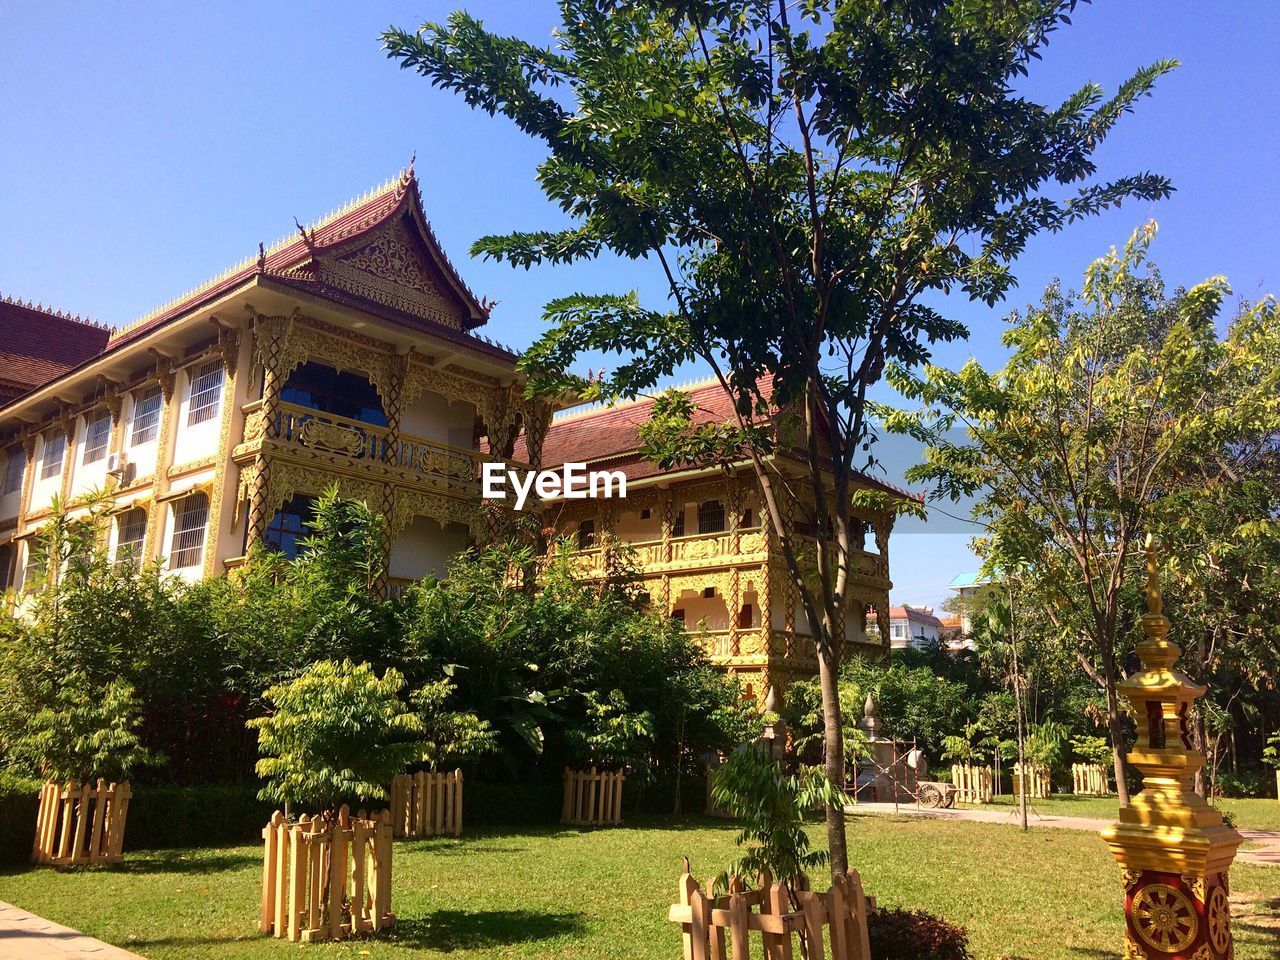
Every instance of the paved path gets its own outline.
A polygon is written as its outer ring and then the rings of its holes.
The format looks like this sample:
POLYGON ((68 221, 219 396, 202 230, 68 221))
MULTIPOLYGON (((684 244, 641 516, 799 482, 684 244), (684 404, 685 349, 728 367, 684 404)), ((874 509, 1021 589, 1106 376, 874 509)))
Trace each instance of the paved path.
MULTIPOLYGON (((896 809, 897 814, 905 815, 1013 825, 1018 823, 1017 812, 959 808, 947 809, 917 808, 913 805, 901 804, 896 809)), ((1280 832, 1243 829, 1238 830, 1246 840, 1236 857, 1237 862, 1280 866, 1280 832)), ((1029 812, 1030 826, 1083 830, 1096 832, 1109 825, 1111 821, 1077 817, 1049 815, 1036 815, 1029 812)), ((845 808, 850 814, 873 815, 895 814, 895 805, 891 803, 863 803, 845 808)))
POLYGON ((137 955, 104 943, 73 930, 47 920, 13 905, 0 901, 0 960, 143 960, 137 955))

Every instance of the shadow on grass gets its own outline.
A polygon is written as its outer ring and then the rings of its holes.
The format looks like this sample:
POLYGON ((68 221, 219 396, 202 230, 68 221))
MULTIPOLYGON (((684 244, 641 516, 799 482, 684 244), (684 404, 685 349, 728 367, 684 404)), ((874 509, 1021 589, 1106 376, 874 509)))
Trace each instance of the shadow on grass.
POLYGON ((203 874, 239 870, 261 865, 262 856, 245 853, 216 853, 193 856, 184 851, 151 851, 135 859, 127 858, 121 863, 111 868, 113 872, 133 874, 203 874))
POLYGON ((398 918, 388 937, 393 942, 416 949, 448 951, 540 941, 581 933, 585 926, 580 915, 565 913, 545 913, 526 910, 508 910, 473 912, 448 910, 435 912, 423 918, 398 918))

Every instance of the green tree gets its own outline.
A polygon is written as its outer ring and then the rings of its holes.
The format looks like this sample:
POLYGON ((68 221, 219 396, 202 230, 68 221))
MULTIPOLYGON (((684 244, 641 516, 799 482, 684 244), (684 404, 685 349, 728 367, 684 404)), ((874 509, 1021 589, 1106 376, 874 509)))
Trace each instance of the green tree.
POLYGON ((425 724, 400 698, 406 682, 396 670, 389 670, 380 678, 370 665, 346 661, 317 661, 295 679, 272 687, 265 693, 272 706, 272 713, 247 722, 258 732, 261 757, 255 770, 266 782, 258 795, 266 801, 316 807, 331 816, 344 800, 361 801, 387 798, 391 778, 421 757, 425 724))
MULTIPOLYGON (((568 228, 480 238, 472 252, 528 268, 613 254, 656 261, 669 286, 666 308, 645 307, 635 293, 572 294, 546 305, 552 329, 523 360, 534 391, 575 391, 586 399, 635 396, 695 358, 710 366, 735 403, 734 422, 695 427, 687 399, 669 398, 654 411, 667 436, 649 435, 650 449, 663 464, 747 459, 816 639, 823 687, 828 776, 844 778, 837 682, 854 561, 864 531, 854 512, 873 441, 865 395, 890 363, 921 364, 935 342, 963 337, 965 328, 929 304, 950 290, 993 304, 1013 283, 1010 266, 1033 234, 1058 229, 1128 198, 1157 199, 1171 190, 1166 179, 1148 173, 1096 184, 1093 154, 1119 121, 1174 63, 1164 60, 1137 72, 1110 97, 1089 83, 1056 106, 1043 106, 1014 91, 1054 32, 1069 21, 1076 0, 1012 0, 1001 4, 811 0, 797 7, 783 0, 563 0, 554 48, 493 34, 465 11, 415 31, 391 28, 382 37, 389 56, 490 114, 501 113, 549 151, 536 173, 545 194, 573 220, 568 228), (566 373, 584 352, 620 355, 618 368, 599 380, 566 373), (805 562, 782 517, 791 509, 818 538, 813 563, 805 562), (779 438, 771 406, 791 412, 779 438)), ((843 813, 834 806, 826 813, 833 872, 847 870, 843 813)))
POLYGON ((887 414, 889 426, 926 441, 926 462, 908 473, 909 479, 935 484, 935 497, 980 495, 974 514, 987 528, 976 542, 987 572, 1022 582, 1021 591, 1075 649, 1079 663, 1104 693, 1120 802, 1128 803, 1123 760, 1123 711, 1115 688, 1134 637, 1139 600, 1135 543, 1159 519, 1161 502, 1179 490, 1192 464, 1217 456, 1254 430, 1264 409, 1275 404, 1275 371, 1258 377, 1254 368, 1275 356, 1276 308, 1270 301, 1243 310, 1220 339, 1214 328, 1228 287, 1220 276, 1168 297, 1158 271, 1142 269, 1156 228, 1151 223, 1135 233, 1124 249, 1096 260, 1089 268, 1079 297, 1051 284, 1039 305, 1011 315, 1003 341, 1012 353, 1003 369, 989 373, 973 360, 957 373, 930 366, 922 377, 898 368, 891 378, 902 393, 923 403, 921 410, 887 414), (951 430, 963 426, 968 439, 956 440, 951 430))

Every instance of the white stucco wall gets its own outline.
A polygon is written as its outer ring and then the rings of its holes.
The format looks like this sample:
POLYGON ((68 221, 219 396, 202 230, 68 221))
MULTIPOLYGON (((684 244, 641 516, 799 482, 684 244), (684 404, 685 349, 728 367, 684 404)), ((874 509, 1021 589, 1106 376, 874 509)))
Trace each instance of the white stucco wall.
POLYGON ((390 555, 389 576, 397 578, 420 579, 428 575, 440 577, 445 574, 448 562, 451 558, 466 547, 468 536, 467 528, 458 524, 450 524, 443 528, 436 521, 423 517, 416 517, 399 535, 393 543, 390 555))

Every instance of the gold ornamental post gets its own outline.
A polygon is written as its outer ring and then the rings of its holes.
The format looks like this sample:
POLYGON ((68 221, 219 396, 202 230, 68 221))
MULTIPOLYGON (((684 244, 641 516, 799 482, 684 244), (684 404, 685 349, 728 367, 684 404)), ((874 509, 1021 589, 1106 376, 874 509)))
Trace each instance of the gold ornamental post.
POLYGON ((1125 960, 1229 960, 1233 955, 1228 896, 1228 870, 1242 839, 1192 788, 1194 774, 1204 766, 1205 756, 1193 747, 1188 716, 1192 703, 1207 692, 1173 667, 1181 650, 1167 639, 1170 623, 1163 614, 1153 539, 1147 537, 1147 611, 1141 619, 1145 639, 1136 646, 1144 669, 1117 686, 1132 704, 1138 727, 1137 741, 1127 759, 1143 773, 1143 789, 1119 814, 1119 821, 1101 832, 1124 871, 1126 930, 1125 960))

